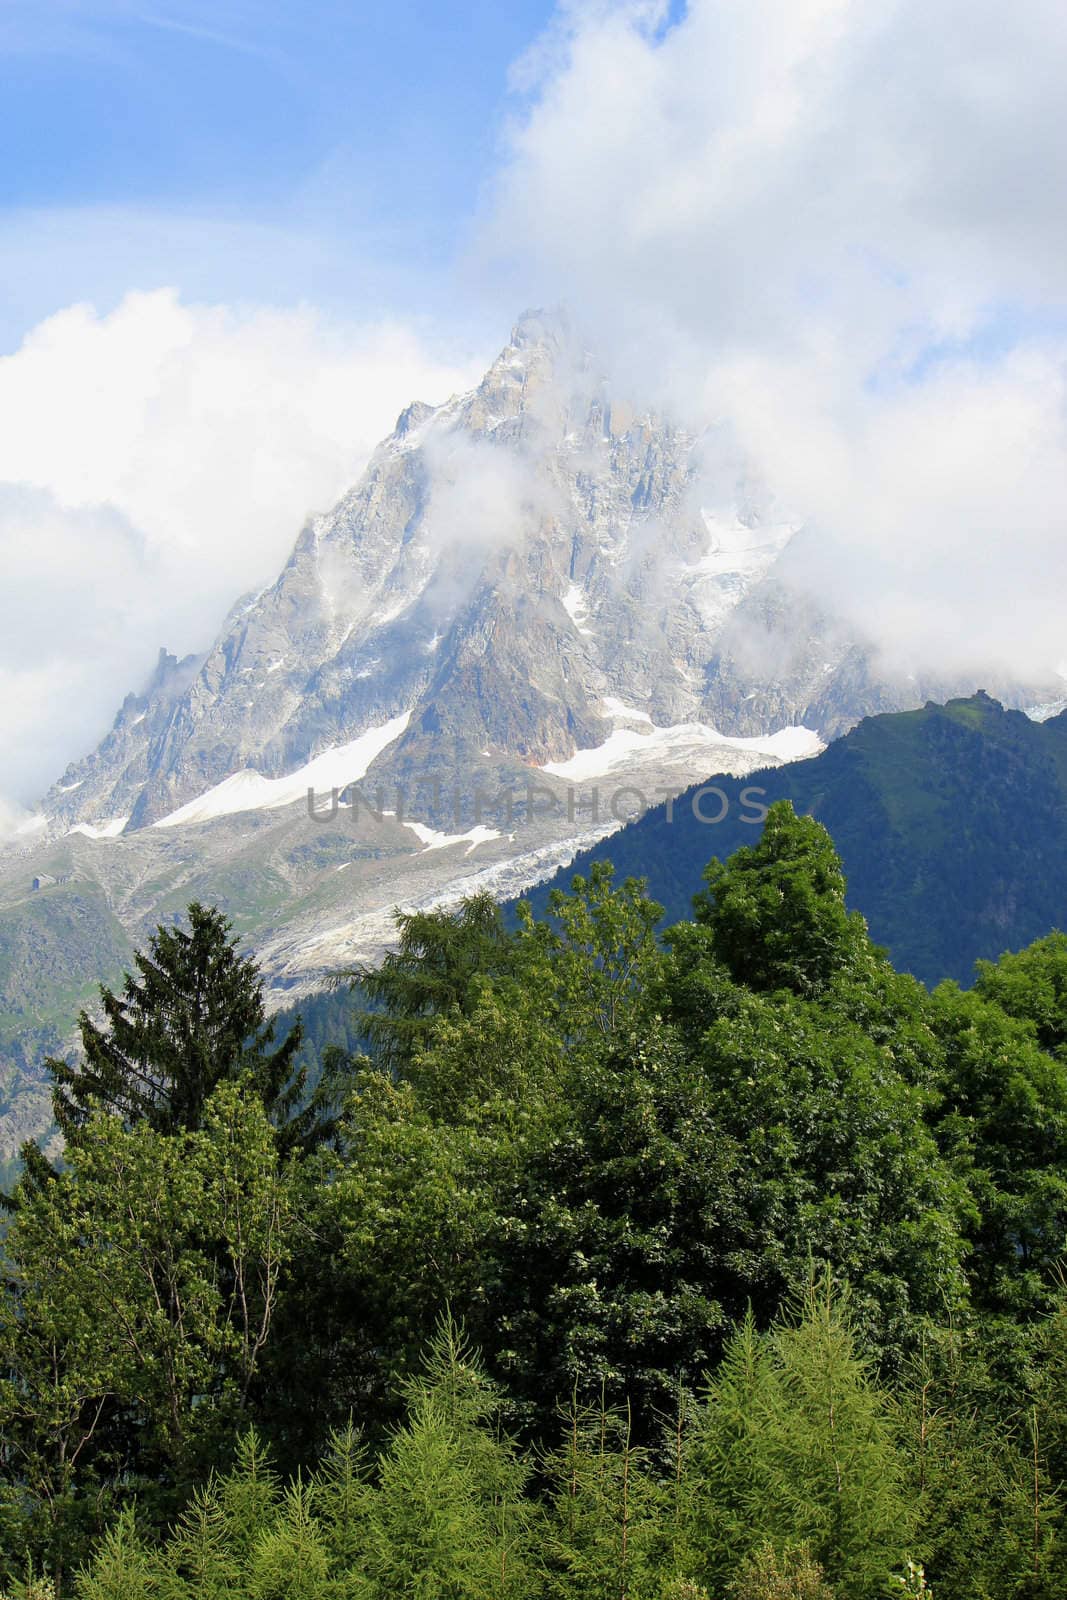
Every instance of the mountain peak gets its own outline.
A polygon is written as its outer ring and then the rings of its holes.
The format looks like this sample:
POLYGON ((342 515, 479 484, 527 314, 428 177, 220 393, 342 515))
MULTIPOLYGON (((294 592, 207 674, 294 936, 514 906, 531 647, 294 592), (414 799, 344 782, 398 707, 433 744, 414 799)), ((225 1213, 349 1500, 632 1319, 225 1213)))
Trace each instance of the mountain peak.
MULTIPOLYGON (((651 730, 712 729, 717 736, 752 738, 801 724, 830 737, 866 712, 899 706, 901 695, 869 674, 862 647, 811 603, 784 603, 773 571, 794 530, 788 524, 750 526, 735 468, 701 458, 699 440, 611 400, 596 365, 561 307, 524 311, 508 343, 476 389, 435 408, 415 401, 400 414, 394 434, 335 508, 307 526, 277 582, 235 607, 207 656, 180 663, 163 654, 148 693, 126 708, 100 749, 68 771, 45 805, 51 829, 149 826, 230 780, 274 782, 404 716, 405 732, 375 758, 375 777, 448 783, 467 778, 472 749, 496 769, 561 766, 616 739, 619 715, 651 730)), ((707 740, 699 736, 694 760, 700 768, 707 740)))
POLYGON ((539 349, 550 350, 572 345, 574 334, 568 315, 561 306, 548 308, 529 308, 522 312, 512 329, 509 348, 516 350, 539 349))
POLYGON ((404 438, 414 431, 434 413, 435 408, 426 402, 418 401, 412 401, 400 414, 394 427, 394 436, 398 438, 404 438))

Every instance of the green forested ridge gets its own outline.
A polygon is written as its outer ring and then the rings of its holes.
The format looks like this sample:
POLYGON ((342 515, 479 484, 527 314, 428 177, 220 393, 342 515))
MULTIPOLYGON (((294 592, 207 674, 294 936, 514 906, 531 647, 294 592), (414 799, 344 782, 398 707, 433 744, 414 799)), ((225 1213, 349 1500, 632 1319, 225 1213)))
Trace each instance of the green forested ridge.
POLYGON ((398 949, 349 1002, 366 1055, 337 1050, 298 1130, 286 1094, 300 1068, 287 1036, 237 1049, 226 996, 257 1033, 257 979, 215 914, 194 908, 187 944, 156 943, 82 1065, 55 1086, 76 1108, 61 1171, 32 1156, 10 1203, 0 1306, 0 1588, 43 1596, 49 1584, 93 1600, 202 1596, 569 1600, 850 1600, 929 1592, 941 1600, 1052 1600, 1067 1589, 1067 939, 1058 933, 980 970, 975 988, 926 987, 893 968, 846 903, 842 866, 822 825, 776 804, 758 841, 694 877, 693 917, 668 928, 640 885, 598 866, 509 929, 490 901, 400 919, 398 949), (122 1075, 153 1085, 149 1105, 122 1089, 122 1075))
MULTIPOLYGON (((611 859, 620 875, 644 876, 671 920, 688 915, 693 884, 711 854, 724 858, 759 835, 754 808, 740 799, 745 789, 762 788, 764 805, 788 798, 798 812, 812 814, 828 828, 845 865, 851 904, 863 912, 877 941, 886 947, 897 966, 932 984, 948 976, 965 985, 972 980, 975 962, 1027 944, 1051 928, 1067 924, 1067 713, 1040 724, 980 693, 973 698, 867 718, 816 758, 740 778, 714 777, 707 781, 727 799, 727 813, 721 823, 701 823, 694 818, 691 792, 647 814, 578 858, 530 898, 540 913, 552 887, 564 886, 573 872, 588 873, 593 860, 611 859)), ((724 807, 714 794, 701 803, 704 815, 714 818, 724 807)), ((611 780, 601 780, 601 811, 608 813, 611 780)))
MULTIPOLYGON (((716 826, 693 822, 691 793, 673 802, 669 826, 662 805, 595 848, 529 896, 539 916, 551 887, 566 886, 575 871, 588 874, 593 859, 612 859, 619 877, 643 875, 671 921, 689 915, 693 887, 710 855, 726 856, 759 834, 739 796, 749 786, 766 789, 765 803, 784 797, 828 826, 845 864, 852 905, 863 912, 877 941, 887 947, 896 965, 933 984, 948 976, 967 986, 977 959, 1021 947, 1067 920, 1067 714, 1039 724, 980 695, 917 711, 869 718, 818 758, 738 779, 709 779, 728 799, 728 815, 716 826)), ((81 969, 89 952, 99 981, 112 983, 131 962, 130 945, 101 899, 98 917, 73 910, 64 890, 54 888, 26 898, 0 947, 0 1109, 7 1132, 2 1155, 13 1158, 20 1139, 44 1125, 46 1094, 38 1078, 44 1056, 61 1048, 75 1014, 91 999, 84 986, 61 984, 72 950, 81 969), (50 974, 45 1011, 37 977, 50 974)), ((307 1041, 297 1057, 313 1078, 326 1042, 353 1050, 363 1042, 339 995, 304 997, 279 1019, 284 1031, 300 1013, 307 1041)), ((601 813, 607 814, 613 785, 601 781, 601 813)), ((713 817, 722 806, 713 795, 704 810, 713 817)))

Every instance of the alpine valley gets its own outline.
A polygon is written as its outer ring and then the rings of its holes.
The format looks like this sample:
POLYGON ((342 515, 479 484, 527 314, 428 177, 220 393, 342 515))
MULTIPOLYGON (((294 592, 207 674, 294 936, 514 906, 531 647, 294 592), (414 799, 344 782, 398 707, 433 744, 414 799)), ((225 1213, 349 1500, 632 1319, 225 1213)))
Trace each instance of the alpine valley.
MULTIPOLYGON (((278 1005, 316 988, 330 971, 383 949, 395 907, 451 903, 480 888, 506 899, 544 878, 638 812, 712 774, 743 775, 814 755, 864 717, 979 688, 979 682, 894 681, 880 672, 872 650, 798 582, 808 533, 777 507, 713 427, 697 437, 608 392, 594 361, 560 315, 526 314, 477 389, 435 408, 412 403, 342 501, 306 524, 275 583, 236 602, 207 655, 180 661, 164 652, 146 689, 127 697, 99 748, 70 766, 0 856, 0 1060, 3 1064, 1 1155, 50 1121, 41 1059, 69 1043, 77 1011, 103 982, 114 983, 148 932, 196 899, 221 907, 262 966, 278 1005)), ((982 684, 1007 705, 1028 707, 1055 694, 1054 686, 1004 683, 987 674, 982 684)))

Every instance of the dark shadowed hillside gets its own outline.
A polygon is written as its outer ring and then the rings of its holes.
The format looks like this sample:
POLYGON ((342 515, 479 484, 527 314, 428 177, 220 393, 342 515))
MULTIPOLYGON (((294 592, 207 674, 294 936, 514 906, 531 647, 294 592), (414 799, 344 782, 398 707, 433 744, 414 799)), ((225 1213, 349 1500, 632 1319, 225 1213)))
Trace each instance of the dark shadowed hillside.
POLYGON ((738 779, 716 777, 708 782, 723 795, 710 794, 697 804, 709 818, 730 806, 722 823, 701 823, 694 814, 695 788, 673 804, 671 821, 662 805, 578 858, 530 896, 539 913, 551 888, 565 884, 594 860, 611 860, 619 877, 644 876, 671 920, 689 915, 693 883, 708 860, 754 842, 761 830, 741 795, 758 785, 764 806, 783 797, 827 826, 844 861, 851 906, 864 912, 876 940, 888 947, 895 964, 932 983, 946 976, 969 983, 975 960, 1025 945, 1049 929, 1067 924, 1067 713, 1040 724, 981 693, 920 710, 869 717, 817 758, 738 779))

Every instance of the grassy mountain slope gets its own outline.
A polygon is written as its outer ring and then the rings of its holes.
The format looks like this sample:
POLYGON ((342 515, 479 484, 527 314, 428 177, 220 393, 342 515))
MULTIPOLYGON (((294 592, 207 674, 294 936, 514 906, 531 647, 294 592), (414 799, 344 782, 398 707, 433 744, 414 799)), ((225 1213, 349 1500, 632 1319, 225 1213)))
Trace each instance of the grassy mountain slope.
POLYGON ((711 779, 715 791, 698 803, 708 817, 729 809, 716 825, 696 820, 691 789, 669 809, 662 805, 584 854, 530 896, 540 913, 551 887, 564 885, 596 859, 613 861, 618 876, 643 876, 672 921, 689 914, 693 883, 711 856, 725 857, 761 833, 741 795, 757 786, 763 806, 783 797, 827 826, 844 861, 851 905, 866 915, 875 939, 887 946, 895 963, 931 984, 947 976, 969 983, 975 960, 1024 945, 1054 927, 1067 926, 1067 713, 1040 724, 980 693, 974 697, 866 719, 817 758, 742 779, 711 779))

